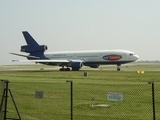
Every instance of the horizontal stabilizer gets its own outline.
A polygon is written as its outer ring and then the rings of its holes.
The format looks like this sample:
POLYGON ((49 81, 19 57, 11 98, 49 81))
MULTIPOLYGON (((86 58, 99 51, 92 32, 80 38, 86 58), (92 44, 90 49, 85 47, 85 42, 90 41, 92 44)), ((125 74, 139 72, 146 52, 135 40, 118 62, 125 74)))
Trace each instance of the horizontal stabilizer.
POLYGON ((24 57, 35 59, 39 59, 39 57, 27 55, 25 55, 14 53, 9 53, 11 54, 24 57))

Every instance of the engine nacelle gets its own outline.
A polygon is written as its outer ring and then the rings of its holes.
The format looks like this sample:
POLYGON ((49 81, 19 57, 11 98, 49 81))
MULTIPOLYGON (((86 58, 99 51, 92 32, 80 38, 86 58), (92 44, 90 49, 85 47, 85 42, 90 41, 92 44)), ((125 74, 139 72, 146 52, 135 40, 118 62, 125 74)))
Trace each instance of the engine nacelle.
POLYGON ((99 68, 100 65, 89 65, 89 67, 94 68, 99 68))
POLYGON ((83 63, 81 62, 71 62, 70 68, 71 67, 73 68, 71 69, 78 70, 83 66, 83 63))
POLYGON ((49 48, 45 45, 36 45, 38 46, 24 45, 26 46, 21 46, 21 51, 20 49, 21 52, 32 53, 43 52, 47 50, 49 48))

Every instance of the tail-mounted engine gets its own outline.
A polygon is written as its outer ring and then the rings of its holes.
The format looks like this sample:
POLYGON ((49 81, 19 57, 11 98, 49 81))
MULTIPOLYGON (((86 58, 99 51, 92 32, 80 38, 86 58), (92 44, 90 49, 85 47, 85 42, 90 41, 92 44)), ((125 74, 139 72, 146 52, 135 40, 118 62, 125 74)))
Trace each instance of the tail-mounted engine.
POLYGON ((38 46, 24 45, 26 46, 21 46, 21 50, 19 51, 29 53, 34 53, 43 52, 47 50, 49 48, 45 45, 36 45, 38 46))

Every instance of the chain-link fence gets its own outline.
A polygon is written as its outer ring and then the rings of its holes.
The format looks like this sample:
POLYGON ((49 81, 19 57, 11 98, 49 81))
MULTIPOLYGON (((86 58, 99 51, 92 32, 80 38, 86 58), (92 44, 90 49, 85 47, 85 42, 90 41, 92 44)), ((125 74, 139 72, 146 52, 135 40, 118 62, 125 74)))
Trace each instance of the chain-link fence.
MULTIPOLYGON (((69 82, 64 81, 59 83, 40 82, 34 83, 36 82, 30 82, 20 83, 18 82, 10 83, 10 89, 11 89, 16 102, 23 120, 74 120, 133 120, 160 120, 160 116, 158 113, 160 110, 160 85, 158 84, 147 83, 139 84, 100 84, 78 83, 69 81, 69 82), (153 91, 153 86, 154 84, 154 93, 153 91), (155 95, 153 99, 153 94, 155 95)), ((10 118, 16 114, 11 100, 8 100, 8 109, 7 116, 10 118)))

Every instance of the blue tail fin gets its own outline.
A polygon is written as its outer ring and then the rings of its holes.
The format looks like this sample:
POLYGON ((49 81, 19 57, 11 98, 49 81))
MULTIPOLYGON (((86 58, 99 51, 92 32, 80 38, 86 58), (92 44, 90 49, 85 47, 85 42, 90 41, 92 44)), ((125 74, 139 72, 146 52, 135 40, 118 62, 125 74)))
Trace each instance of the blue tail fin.
POLYGON ((39 45, 34 39, 27 31, 24 31, 22 32, 27 44, 33 46, 39 46, 39 45))
POLYGON ((27 31, 24 31, 22 32, 26 41, 27 45, 21 46, 21 52, 31 53, 29 54, 32 55, 38 55, 36 54, 40 55, 43 55, 44 51, 48 49, 46 45, 39 45, 34 39, 27 31))

